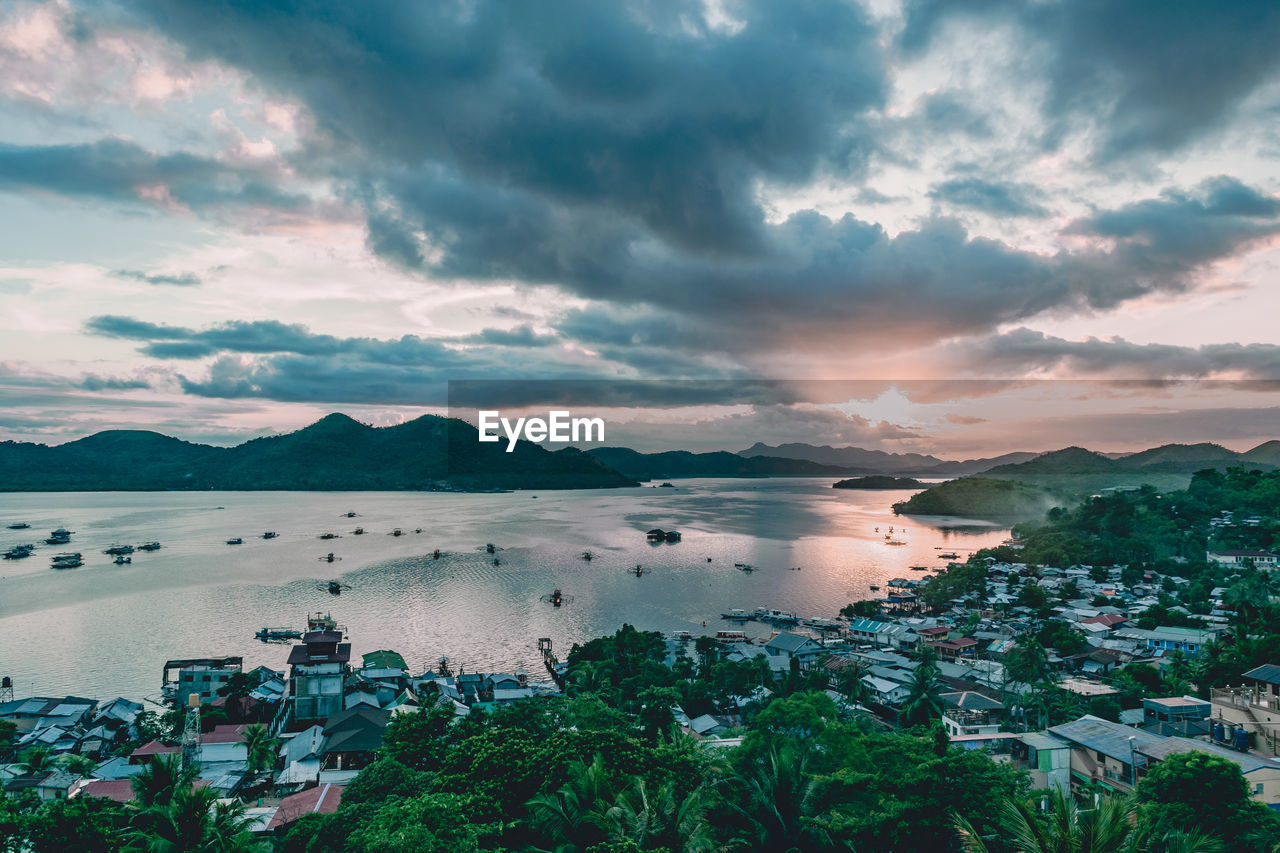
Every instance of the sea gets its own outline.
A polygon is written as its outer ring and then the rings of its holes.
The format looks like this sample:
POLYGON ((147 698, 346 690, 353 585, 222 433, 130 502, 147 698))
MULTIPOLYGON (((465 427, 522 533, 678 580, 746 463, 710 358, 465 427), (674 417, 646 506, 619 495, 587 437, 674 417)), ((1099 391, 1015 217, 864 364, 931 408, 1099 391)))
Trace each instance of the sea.
POLYGON ((495 493, 399 492, 101 492, 0 494, 0 552, 18 544, 36 543, 33 557, 0 561, 0 676, 11 677, 15 695, 159 698, 164 664, 170 659, 243 656, 246 669, 262 664, 283 671, 290 647, 253 637, 263 627, 304 627, 309 613, 326 612, 345 627, 357 663, 361 654, 387 648, 401 653, 414 671, 432 669, 446 656, 454 670, 492 672, 525 667, 533 678, 545 676, 537 641, 548 637, 562 659, 573 645, 630 624, 640 629, 713 634, 729 628, 767 637, 772 629, 760 623, 732 624, 720 618, 729 609, 779 608, 806 617, 832 618, 851 601, 880 597, 889 578, 927 576, 911 566, 945 567, 948 552, 961 557, 1008 538, 1007 527, 955 518, 894 516, 890 506, 913 492, 833 489, 830 478, 676 480, 672 489, 652 484, 629 489, 495 493), (135 551, 129 564, 117 565, 103 551, 114 544, 161 543, 158 552, 135 551), (50 569, 53 553, 82 552, 86 565, 75 570, 50 569), (645 533, 654 527, 681 532, 680 542, 651 543, 645 533), (69 546, 41 545, 51 529, 74 530, 69 546), (556 608, 546 600, 558 588, 565 603, 556 608))

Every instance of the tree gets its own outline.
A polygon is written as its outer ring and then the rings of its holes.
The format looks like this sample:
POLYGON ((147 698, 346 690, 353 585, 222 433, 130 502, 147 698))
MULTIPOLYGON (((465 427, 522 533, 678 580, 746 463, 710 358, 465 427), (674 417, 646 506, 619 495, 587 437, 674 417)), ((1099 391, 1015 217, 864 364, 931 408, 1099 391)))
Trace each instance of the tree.
POLYGON ((842 608, 839 615, 847 619, 864 618, 873 618, 879 616, 881 611, 881 607, 880 602, 873 600, 860 600, 849 604, 842 608))
POLYGON ((272 737, 263 725, 259 724, 247 727, 244 732, 244 738, 247 750, 247 763, 251 774, 256 773, 273 768, 279 747, 279 740, 272 737))
MULTIPOLYGON (((999 820, 1000 836, 1009 849, 1018 853, 1065 853, 1069 851, 1086 851, 1094 853, 1218 853, 1223 849, 1219 840, 1196 833, 1186 833, 1174 830, 1154 834, 1135 820, 1136 803, 1130 798, 1115 796, 1104 797, 1094 809, 1081 809, 1073 799, 1054 789, 1050 794, 1048 814, 1042 814, 1032 802, 1010 799, 1003 802, 999 820)), ((955 820, 956 831, 966 853, 991 853, 986 840, 967 819, 957 816, 955 820)))
POLYGON ((137 804, 145 809, 154 806, 167 806, 179 791, 191 787, 197 776, 194 768, 183 768, 180 757, 176 755, 156 755, 144 764, 142 770, 130 778, 131 785, 137 804))
POLYGON ((557 791, 538 794, 526 803, 530 816, 530 821, 535 830, 557 845, 555 849, 581 850, 591 845, 605 840, 606 814, 612 803, 614 794, 609 785, 602 756, 597 754, 589 764, 579 763, 572 768, 568 780, 557 791))
POLYGON ((127 849, 147 853, 245 853, 264 850, 264 844, 255 840, 250 832, 251 820, 245 817, 245 807, 239 802, 219 802, 217 790, 208 787, 198 788, 188 784, 177 790, 167 804, 155 804, 144 810, 135 821, 134 828, 127 834, 127 849))
POLYGON ((903 721, 909 725, 924 724, 940 716, 942 712, 941 690, 937 679, 938 671, 937 667, 929 661, 918 665, 912 674, 912 680, 908 686, 909 692, 900 710, 903 721))
POLYGON ((621 793, 605 814, 607 832, 612 841, 628 841, 638 850, 664 849, 684 853, 707 853, 715 849, 711 829, 705 818, 706 804, 702 789, 695 789, 682 799, 677 798, 677 787, 673 779, 662 783, 651 797, 644 779, 636 777, 629 788, 621 793))
POLYGON ((1036 684, 1049 680, 1051 674, 1045 649, 1035 637, 1024 634, 1018 638, 1013 647, 1008 653, 1005 661, 1008 677, 1012 680, 1026 684, 1036 684))
POLYGON ((1169 756, 1153 766, 1138 785, 1137 795, 1146 818, 1157 831, 1188 828, 1219 837, 1232 852, 1250 850, 1249 839, 1260 832, 1270 832, 1280 840, 1280 817, 1265 806, 1250 799, 1248 785, 1237 764, 1223 756, 1195 750, 1169 756))
POLYGON ((119 836, 128 827, 129 815, 124 807, 110 800, 85 796, 79 796, 71 799, 49 801, 27 818, 25 832, 31 853, 108 853, 119 849, 119 836))
POLYGON ((57 757, 49 750, 42 747, 35 747, 24 752, 13 766, 19 773, 25 775, 37 775, 52 771, 57 766, 57 757))
POLYGON ((745 822, 735 840, 748 849, 762 851, 819 851, 831 847, 830 835, 817 819, 823 810, 817 784, 808 774, 808 753, 788 741, 779 746, 771 747, 748 767, 745 773, 729 780, 729 807, 745 822))

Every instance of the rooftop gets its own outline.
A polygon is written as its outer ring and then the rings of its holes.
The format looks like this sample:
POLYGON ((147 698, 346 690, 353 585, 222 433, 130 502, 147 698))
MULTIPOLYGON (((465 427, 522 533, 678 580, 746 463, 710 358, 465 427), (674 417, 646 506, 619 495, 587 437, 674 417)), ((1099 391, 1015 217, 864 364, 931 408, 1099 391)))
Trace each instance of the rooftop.
POLYGON ((1090 715, 1086 715, 1077 720, 1049 728, 1049 732, 1081 746, 1104 754, 1125 763, 1131 761, 1130 738, 1134 750, 1144 752, 1165 739, 1158 736, 1090 715))

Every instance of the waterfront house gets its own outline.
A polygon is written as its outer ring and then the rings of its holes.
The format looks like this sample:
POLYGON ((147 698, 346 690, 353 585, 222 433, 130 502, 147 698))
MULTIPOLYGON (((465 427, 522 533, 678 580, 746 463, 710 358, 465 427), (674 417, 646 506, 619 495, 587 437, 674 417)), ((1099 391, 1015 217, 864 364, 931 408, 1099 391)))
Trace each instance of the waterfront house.
POLYGON ((324 721, 343 709, 343 701, 346 679, 350 672, 351 645, 342 641, 342 633, 335 631, 312 631, 304 635, 302 644, 292 647, 288 660, 290 671, 289 685, 290 717, 289 728, 304 728, 315 723, 324 721))
POLYGON ((772 658, 783 658, 788 664, 792 660, 797 660, 802 668, 806 667, 822 655, 826 654, 827 650, 813 639, 788 632, 780 632, 770 639, 764 646, 765 651, 772 658))
POLYGON ((225 686, 231 677, 242 672, 242 666, 239 658, 229 658, 219 662, 211 661, 187 664, 178 669, 175 699, 176 705, 187 707, 189 695, 193 693, 198 695, 202 704, 212 702, 218 695, 218 690, 225 686))

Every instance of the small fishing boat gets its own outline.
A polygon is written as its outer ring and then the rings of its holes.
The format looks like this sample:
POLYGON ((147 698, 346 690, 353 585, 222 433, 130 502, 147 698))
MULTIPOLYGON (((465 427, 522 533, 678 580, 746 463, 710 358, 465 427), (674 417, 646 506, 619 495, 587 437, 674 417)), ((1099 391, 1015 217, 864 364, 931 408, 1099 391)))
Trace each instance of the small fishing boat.
POLYGON ((235 537, 230 539, 226 540, 226 545, 239 545, 243 544, 243 539, 240 537, 235 537))
POLYGON ((255 638, 262 641, 279 640, 298 639, 302 637, 303 632, 296 629, 285 627, 272 628, 264 627, 255 632, 255 638))
POLYGON ((159 542, 148 542, 150 543, 139 544, 138 550, 150 552, 160 550, 162 546, 159 542))
POLYGON ((340 594, 343 585, 337 581, 329 581, 327 587, 329 592, 335 595, 340 594))
POLYGON ((323 540, 329 540, 341 537, 339 535, 331 532, 326 532, 318 537, 323 540))
POLYGON ((927 571, 929 570, 927 566, 909 566, 909 569, 913 571, 927 571))
POLYGON ((17 530, 28 529, 32 526, 30 524, 23 522, 19 522, 8 525, 8 529, 17 530))
POLYGON ((4 559, 21 559, 32 556, 34 545, 17 545, 2 554, 4 559))
POLYGON ((944 559, 958 559, 958 554, 954 552, 950 552, 946 553, 942 553, 938 554, 938 557, 944 559))
POLYGON ((278 533, 274 531, 265 531, 261 536, 262 539, 267 540, 273 539, 278 537, 278 533))
POLYGON ((353 535, 362 535, 366 532, 363 527, 358 527, 353 530, 353 535))
POLYGON ((394 528, 390 535, 395 536, 393 537, 398 537, 403 535, 403 531, 399 528, 394 528))
POLYGON ((81 567, 83 563, 81 552, 60 554, 53 557, 51 563, 51 568, 56 569, 69 569, 81 567))
POLYGON ((801 622, 796 614, 770 608, 757 608, 753 614, 755 618, 772 624, 787 625, 797 625, 801 622))
POLYGON ((134 553, 134 547, 130 545, 113 545, 104 550, 103 554, 116 556, 127 555, 134 553))
POLYGON ((721 618, 730 621, 750 621, 753 617, 751 613, 739 608, 735 608, 727 611, 721 614, 721 618))
POLYGON ((880 590, 880 586, 875 584, 871 584, 868 588, 872 591, 878 591, 880 590))

